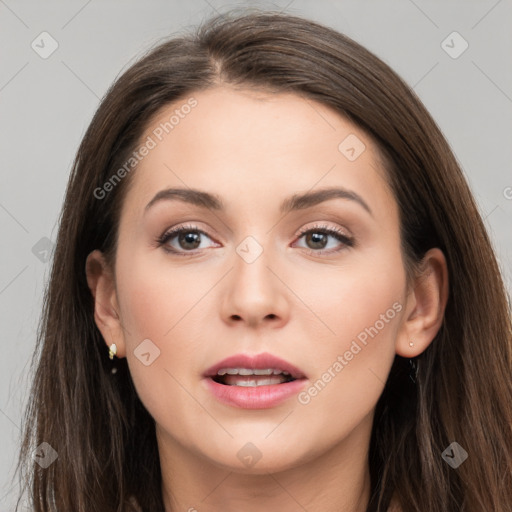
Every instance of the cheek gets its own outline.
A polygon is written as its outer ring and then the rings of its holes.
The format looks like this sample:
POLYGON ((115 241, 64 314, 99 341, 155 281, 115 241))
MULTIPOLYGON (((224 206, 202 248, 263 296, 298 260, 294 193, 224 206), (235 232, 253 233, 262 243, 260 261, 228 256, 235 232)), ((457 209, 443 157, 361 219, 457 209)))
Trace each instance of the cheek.
POLYGON ((120 304, 123 318, 126 328, 126 355, 130 373, 138 395, 147 410, 156 421, 165 425, 175 433, 185 435, 186 427, 200 422, 205 411, 196 406, 184 388, 189 389, 187 379, 194 370, 194 354, 197 358, 197 332, 192 331, 198 324, 193 322, 195 315, 204 313, 200 299, 205 293, 206 284, 200 285, 185 271, 178 272, 153 265, 144 264, 143 258, 138 259, 132 256, 128 266, 118 265, 118 291, 122 300, 120 304), (180 416, 168 413, 175 410, 187 410, 190 423, 184 423, 180 416))
POLYGON ((374 264, 363 263, 344 270, 337 280, 331 277, 328 286, 322 286, 328 293, 315 295, 316 307, 312 307, 335 334, 323 328, 324 335, 311 354, 314 368, 310 385, 298 399, 313 422, 318 422, 317 428, 322 429, 327 417, 330 425, 336 425, 331 429, 324 429, 333 437, 346 434, 371 412, 381 394, 395 356, 395 342, 400 326, 403 308, 402 300, 405 277, 399 253, 385 262, 375 256, 371 259, 374 264))
POLYGON ((190 310, 197 305, 206 291, 207 283, 197 279, 197 275, 193 273, 192 267, 178 269, 168 264, 164 260, 149 257, 142 255, 131 255, 125 259, 119 259, 118 272, 118 291, 121 309, 131 344, 146 338, 154 339, 156 343, 169 343, 190 310))
POLYGON ((141 253, 126 251, 119 255, 116 268, 120 309, 125 332, 126 354, 133 381, 143 402, 149 410, 155 412, 159 408, 165 408, 167 403, 177 403, 180 399, 189 400, 178 383, 184 383, 197 371, 198 377, 200 372, 197 362, 205 341, 203 325, 212 321, 208 298, 208 293, 219 278, 211 272, 204 272, 199 276, 193 265, 176 268, 163 258, 151 258, 141 253), (140 358, 141 353, 149 353, 150 364, 144 365, 140 358))
POLYGON ((391 285, 384 280, 380 282, 371 278, 371 285, 364 281, 351 286, 346 280, 337 286, 335 282, 331 282, 327 296, 318 298, 313 308, 320 320, 315 328, 309 327, 309 338, 317 340, 314 346, 315 369, 322 373, 341 360, 343 368, 338 367, 338 373, 351 374, 352 381, 356 376, 358 381, 371 377, 371 368, 384 380, 394 355, 395 340, 399 329, 403 306, 400 301, 400 289, 396 285, 391 285))
POLYGON ((398 323, 397 318, 402 306, 401 302, 405 283, 405 277, 399 254, 394 254, 393 258, 383 261, 382 255, 370 254, 337 268, 329 268, 303 269, 303 274, 313 276, 308 280, 298 280, 290 274, 288 280, 294 283, 294 291, 311 310, 307 315, 307 329, 319 343, 314 348, 331 350, 335 348, 341 350, 349 346, 351 341, 359 335, 364 343, 366 328, 375 333, 372 327, 376 325, 380 339, 394 337, 389 335, 398 323))
MULTIPOLYGON (((317 342, 314 347, 316 366, 321 364, 327 368, 336 361, 337 356, 347 353, 348 364, 345 369, 360 368, 365 379, 372 376, 370 369, 372 365, 380 370, 376 372, 384 381, 387 375, 386 370, 391 363, 394 356, 394 343, 400 325, 405 278, 405 273, 399 248, 399 240, 393 240, 388 244, 381 243, 347 258, 347 263, 334 269, 325 267, 315 273, 309 284, 304 281, 296 288, 297 294, 301 296, 315 314, 316 320, 307 323, 309 332, 317 342)), ((343 372, 352 374, 352 370, 343 372)))

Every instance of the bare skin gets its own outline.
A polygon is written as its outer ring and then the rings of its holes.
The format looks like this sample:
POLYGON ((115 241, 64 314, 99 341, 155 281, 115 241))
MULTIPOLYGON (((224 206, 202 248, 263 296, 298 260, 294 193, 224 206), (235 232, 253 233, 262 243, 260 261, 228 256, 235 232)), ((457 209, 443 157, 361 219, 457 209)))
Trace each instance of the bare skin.
MULTIPOLYGON (((375 407, 396 354, 412 358, 425 350, 440 328, 447 299, 447 267, 442 251, 433 248, 425 257, 425 273, 407 284, 400 244, 398 206, 386 182, 375 144, 365 133, 324 105, 289 94, 271 94, 222 86, 193 94, 198 103, 140 162, 122 209, 115 272, 107 267, 99 250, 88 255, 87 278, 95 300, 95 319, 107 345, 117 344, 117 357, 126 357, 139 396, 156 423, 166 512, 215 512, 254 511, 365 512, 370 492, 368 448, 375 407), (213 364, 233 354, 269 352, 295 365, 308 377, 301 394, 267 409, 247 410, 220 402, 206 387, 203 372, 213 364), (170 188, 197 189, 218 195, 226 207, 222 212, 176 200, 161 200, 144 210, 158 191, 170 188), (355 192, 372 212, 355 199, 338 197, 284 214, 278 208, 286 197, 333 187, 355 192), (133 353, 145 338, 159 348, 160 354, 148 367, 133 353), (366 146, 352 162, 337 146, 352 133, 366 146), (154 241, 172 227, 187 226, 188 239, 176 235, 162 246, 154 241), (335 229, 354 243, 349 244, 323 232, 322 228, 335 229), (326 372, 332 377, 316 393, 310 389, 326 372), (251 466, 238 453, 244 448, 258 461, 251 466), (257 257, 249 263, 236 248, 241 246, 257 257), (361 333, 373 326, 364 345, 361 333), (299 233, 310 228, 316 235, 299 233)), ((142 142, 183 103, 185 99, 163 109, 149 125, 142 142)))

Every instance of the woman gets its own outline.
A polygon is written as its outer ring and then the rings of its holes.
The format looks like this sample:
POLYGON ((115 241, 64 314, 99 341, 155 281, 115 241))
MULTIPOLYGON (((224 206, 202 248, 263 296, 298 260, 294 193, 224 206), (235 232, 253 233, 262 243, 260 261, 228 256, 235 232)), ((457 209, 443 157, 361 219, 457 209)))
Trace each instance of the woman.
POLYGON ((195 33, 162 43, 127 70, 106 94, 80 146, 67 190, 36 356, 36 371, 20 459, 37 511, 257 511, 507 511, 512 505, 512 445, 511 326, 506 294, 491 245, 465 179, 444 137, 418 98, 385 63, 346 36, 302 18, 268 11, 212 19, 195 33), (55 450, 52 464, 33 464, 33 449, 46 452, 55 450))

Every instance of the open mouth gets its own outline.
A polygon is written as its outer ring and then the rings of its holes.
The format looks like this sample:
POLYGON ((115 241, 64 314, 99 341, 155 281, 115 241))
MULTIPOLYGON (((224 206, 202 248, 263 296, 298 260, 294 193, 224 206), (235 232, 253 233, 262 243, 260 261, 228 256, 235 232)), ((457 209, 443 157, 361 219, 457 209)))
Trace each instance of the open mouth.
POLYGON ((269 409, 278 406, 298 393, 305 387, 308 378, 298 367, 270 353, 248 354, 241 353, 228 357, 210 367, 203 375, 207 390, 217 399, 226 405, 243 409, 269 409))
POLYGON ((266 369, 231 368, 223 368, 218 371, 216 375, 213 375, 209 378, 220 384, 231 386, 252 387, 278 385, 296 380, 289 372, 283 370, 270 368, 266 369))

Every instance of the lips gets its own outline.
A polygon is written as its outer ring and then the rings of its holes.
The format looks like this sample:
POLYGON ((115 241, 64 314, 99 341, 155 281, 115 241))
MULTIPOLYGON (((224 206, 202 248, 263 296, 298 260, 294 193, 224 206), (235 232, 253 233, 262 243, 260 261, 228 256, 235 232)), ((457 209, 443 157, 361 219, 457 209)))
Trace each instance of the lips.
POLYGON ((244 354, 235 355, 220 361, 204 372, 203 376, 206 387, 217 399, 228 405, 248 409, 263 409, 276 406, 297 393, 305 386, 307 378, 302 371, 290 363, 268 353, 252 356, 244 354))

